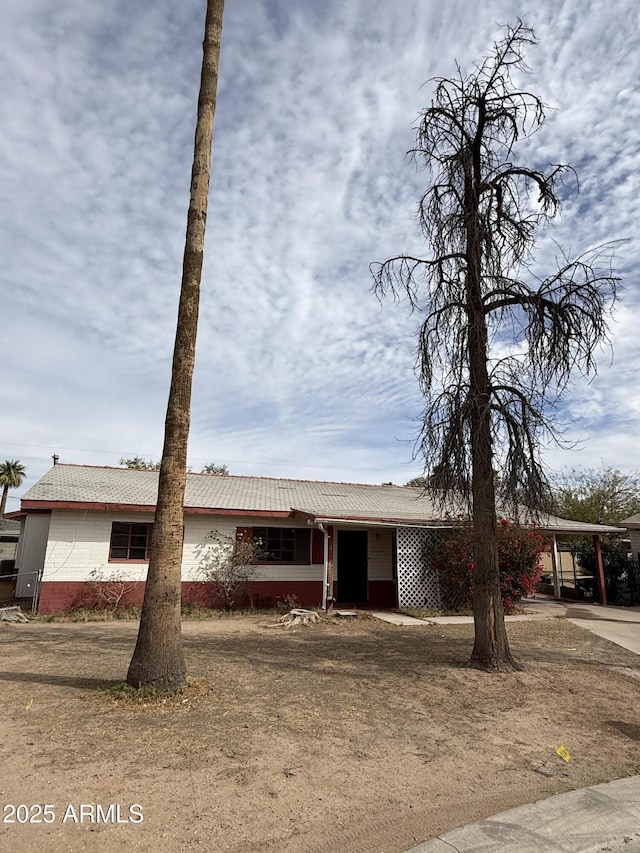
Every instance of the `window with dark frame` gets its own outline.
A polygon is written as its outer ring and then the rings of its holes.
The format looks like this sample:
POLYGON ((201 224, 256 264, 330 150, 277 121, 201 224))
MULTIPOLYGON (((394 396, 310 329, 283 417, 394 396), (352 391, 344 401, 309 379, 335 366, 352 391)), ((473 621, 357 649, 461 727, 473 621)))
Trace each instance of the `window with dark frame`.
POLYGON ((298 565, 311 564, 311 529, 305 528, 253 527, 253 541, 259 550, 258 562, 293 563, 298 565))
POLYGON ((151 543, 151 537, 152 523, 113 522, 112 524, 109 554, 109 561, 129 561, 148 562, 151 543))

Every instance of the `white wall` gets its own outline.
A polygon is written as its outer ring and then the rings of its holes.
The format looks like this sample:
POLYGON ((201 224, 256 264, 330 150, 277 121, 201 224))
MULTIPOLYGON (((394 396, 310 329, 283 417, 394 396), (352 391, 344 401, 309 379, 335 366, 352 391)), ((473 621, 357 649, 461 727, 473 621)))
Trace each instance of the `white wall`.
POLYGON ((375 530, 369 530, 368 535, 368 580, 393 580, 392 530, 387 528, 375 530))
MULTIPOLYGON (((106 578, 116 574, 124 580, 145 580, 148 563, 108 562, 111 523, 115 521, 144 523, 153 521, 153 514, 139 513, 53 510, 51 518, 43 581, 85 581, 94 569, 106 578)), ((236 527, 269 526, 306 527, 306 523, 285 519, 269 522, 265 519, 200 515, 185 515, 182 580, 200 580, 199 567, 203 548, 207 543, 207 536, 215 529, 223 535, 234 538, 236 527)), ((288 565, 257 566, 255 580, 322 580, 323 564, 295 566, 288 565)))
POLYGON ((34 596, 37 578, 45 563, 45 553, 47 546, 47 537, 50 526, 51 515, 46 514, 31 514, 25 518, 21 531, 18 550, 16 556, 16 566, 18 573, 16 589, 16 598, 26 598, 34 596))

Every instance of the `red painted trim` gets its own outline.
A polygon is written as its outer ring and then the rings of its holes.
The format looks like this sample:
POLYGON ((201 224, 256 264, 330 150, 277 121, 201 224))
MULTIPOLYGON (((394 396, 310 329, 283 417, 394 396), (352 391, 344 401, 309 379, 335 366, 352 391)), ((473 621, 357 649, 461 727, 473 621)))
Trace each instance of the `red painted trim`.
MULTIPOLYGON (((274 606, 286 598, 295 596, 297 603, 303 606, 321 606, 322 584, 315 581, 255 581, 250 584, 250 597, 255 607, 265 607, 274 606)), ((86 582, 76 581, 46 581, 42 583, 39 604, 39 614, 48 614, 70 609, 75 606, 90 605, 88 598, 89 586, 86 582)), ((397 594, 395 581, 369 581, 367 607, 397 607, 397 594)), ((198 606, 221 606, 212 599, 212 590, 208 584, 196 581, 182 582, 182 600, 198 606)), ((144 581, 133 582, 125 603, 141 606, 144 595, 144 581)), ((334 597, 337 597, 337 581, 334 585, 334 597)), ((353 602, 353 604, 363 606, 364 602, 353 602)))
MULTIPOLYGON (((249 594, 254 607, 269 607, 277 604, 286 598, 295 596, 297 603, 303 606, 320 606, 322 594, 321 584, 316 581, 255 581, 250 584, 249 594)), ((89 598, 90 590, 88 583, 79 581, 44 581, 41 586, 38 613, 49 614, 92 603, 89 598)), ((182 582, 182 601, 197 606, 215 606, 216 602, 212 600, 212 590, 208 584, 200 582, 182 582)), ((144 595, 145 581, 132 581, 130 590, 124 603, 141 606, 144 595)))
POLYGON ((396 582, 391 580, 379 580, 371 581, 368 581, 368 606, 376 608, 392 608, 398 606, 397 591, 396 582))
MULTIPOLYGON (((120 503, 106 503, 71 501, 45 501, 23 500, 21 504, 22 508, 22 515, 26 509, 30 512, 60 510, 80 510, 130 512, 140 512, 155 513, 155 505, 143 505, 120 503)), ((185 507, 183 512, 187 515, 216 515, 277 518, 290 518, 294 517, 293 511, 279 511, 261 510, 189 507, 185 507)))
POLYGON ((313 517, 320 522, 326 522, 330 520, 334 522, 345 521, 354 521, 361 522, 366 525, 368 523, 373 524, 380 523, 391 524, 401 526, 422 526, 426 527, 444 525, 445 523, 449 526, 453 527, 452 522, 448 519, 417 519, 382 517, 365 517, 350 515, 332 515, 331 516, 319 515, 313 517))
POLYGON ((603 567, 603 562, 600 536, 596 533, 593 537, 593 542, 595 554, 596 566, 596 575, 599 594, 599 603, 605 607, 607 604, 606 586, 603 567))
POLYGON ((57 509, 102 511, 106 510, 115 511, 154 512, 156 507, 152 505, 143 505, 120 503, 105 503, 74 501, 50 501, 22 500, 21 505, 22 509, 32 511, 40 509, 45 509, 50 510, 57 509))

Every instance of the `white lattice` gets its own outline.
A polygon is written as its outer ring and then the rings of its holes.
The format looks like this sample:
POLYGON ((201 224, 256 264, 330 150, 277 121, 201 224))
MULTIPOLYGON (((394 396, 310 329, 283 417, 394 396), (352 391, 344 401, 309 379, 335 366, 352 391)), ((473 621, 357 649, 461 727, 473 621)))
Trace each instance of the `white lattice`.
POLYGON ((441 607, 441 591, 436 577, 425 559, 425 549, 428 555, 430 549, 437 547, 440 531, 422 528, 399 527, 397 531, 397 558, 398 600, 399 606, 430 607, 441 607))

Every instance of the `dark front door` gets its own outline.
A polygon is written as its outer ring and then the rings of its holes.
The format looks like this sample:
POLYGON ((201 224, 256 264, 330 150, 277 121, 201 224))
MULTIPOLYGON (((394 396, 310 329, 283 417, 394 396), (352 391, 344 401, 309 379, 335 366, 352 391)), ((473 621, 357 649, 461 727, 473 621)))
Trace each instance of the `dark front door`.
POLYGON ((368 600, 367 576, 367 531, 351 531, 339 530, 338 535, 338 602, 345 603, 364 603, 368 600))

